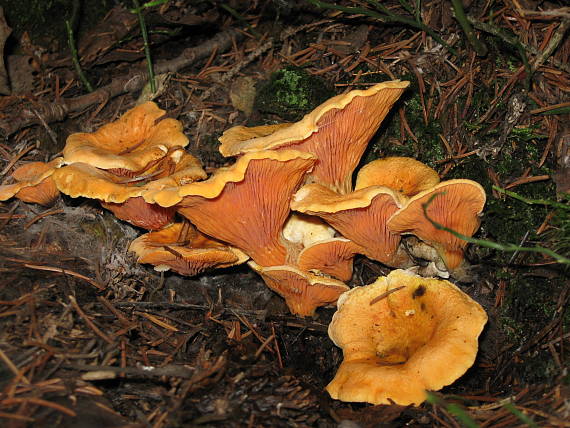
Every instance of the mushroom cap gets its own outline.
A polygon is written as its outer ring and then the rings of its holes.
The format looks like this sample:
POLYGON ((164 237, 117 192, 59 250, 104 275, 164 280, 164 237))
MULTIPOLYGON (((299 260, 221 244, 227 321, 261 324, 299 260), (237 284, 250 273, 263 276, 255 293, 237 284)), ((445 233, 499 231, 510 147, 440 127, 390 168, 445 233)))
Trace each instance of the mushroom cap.
POLYGON ((252 137, 244 139, 248 134, 242 129, 226 131, 220 139, 221 144, 219 149, 223 156, 232 156, 258 150, 277 149, 293 149, 315 154, 318 160, 310 176, 311 180, 322 184, 341 193, 348 193, 352 187, 352 173, 358 164, 367 144, 392 106, 410 82, 395 81, 380 83, 365 90, 355 90, 329 99, 307 115, 300 121, 287 126, 250 130, 252 137))
POLYGON ((419 193, 410 199, 405 206, 391 216, 388 222, 388 228, 395 233, 404 234, 412 234, 436 248, 448 269, 452 270, 458 267, 463 259, 463 250, 468 243, 446 231, 439 230, 425 217, 422 206, 433 198, 427 209, 427 213, 430 219, 448 228, 467 236, 472 236, 480 225, 480 215, 483 209, 486 198, 485 192, 481 185, 471 180, 456 179, 442 182, 430 189, 419 193))
POLYGON ((420 192, 431 188, 440 182, 439 173, 421 162, 415 159, 407 157, 389 157, 375 160, 363 166, 358 172, 355 186, 355 190, 357 190, 371 186, 384 186, 397 191, 409 197, 414 195, 420 192))
POLYGON ((348 281, 352 278, 353 268, 353 259, 356 254, 363 253, 363 249, 358 245, 351 241, 345 238, 330 238, 325 240, 315 242, 303 249, 298 255, 296 264, 301 271, 315 273, 322 276, 323 274, 331 276, 344 282, 348 281))
POLYGON ((248 264, 261 275, 268 287, 279 294, 284 297, 289 308, 292 313, 301 316, 312 316, 317 307, 333 304, 341 294, 349 289, 344 283, 335 279, 314 275, 314 274, 302 271, 292 266, 287 265, 266 267, 261 266, 251 260, 248 264))
MULTIPOLYGON (((275 124, 256 126, 255 127, 237 126, 231 128, 225 131, 219 140, 222 146, 230 144, 232 145, 241 142, 250 140, 269 136, 273 134, 277 131, 283 128, 288 128, 293 124, 289 123, 281 123, 279 124, 275 124)), ((220 153, 223 150, 220 146, 220 153)), ((232 155, 223 155, 227 157, 232 155)))
POLYGON ((118 218, 127 221, 137 226, 152 230, 159 229, 172 222, 176 209, 171 206, 165 207, 155 204, 146 202, 141 196, 145 192, 160 192, 165 187, 181 185, 207 177, 198 159, 184 151, 185 150, 178 146, 170 149, 166 156, 157 161, 146 170, 143 175, 132 177, 118 176, 109 170, 105 170, 83 163, 76 163, 60 168, 54 176, 54 181, 61 192, 74 197, 84 197, 101 200, 102 206, 112 211, 118 218))
POLYGON ((148 204, 141 196, 130 198, 123 202, 119 203, 100 201, 101 205, 112 212, 118 218, 139 227, 149 230, 158 230, 170 224, 173 220, 177 210, 173 207, 166 208, 155 204, 148 204))
POLYGON ((396 270, 367 286, 355 288, 341 296, 338 301, 338 308, 329 327, 329 335, 335 344, 343 349, 344 359, 335 377, 326 388, 333 398, 348 401, 382 404, 418 405, 427 398, 426 390, 438 390, 452 383, 466 372, 474 362, 478 348, 478 338, 487 320, 487 315, 480 305, 450 282, 431 278, 423 278, 402 270, 396 270))
POLYGON ((136 253, 138 262, 152 264, 157 271, 163 271, 172 270, 181 274, 192 276, 209 269, 229 267, 245 262, 249 257, 238 249, 227 246, 222 243, 209 238, 198 231, 188 223, 175 223, 163 229, 139 236, 131 244, 128 250, 136 253))
POLYGON ((63 158, 56 158, 48 163, 40 162, 31 162, 23 165, 16 169, 11 175, 16 183, 0 185, 0 201, 4 201, 15 196, 24 202, 35 203, 46 206, 52 205, 59 195, 59 192, 50 176, 63 164, 63 158))
POLYGON ((128 185, 129 179, 119 176, 85 163, 78 162, 60 168, 54 172, 53 177, 59 191, 74 198, 83 197, 94 199, 98 199, 105 202, 116 203, 122 203, 131 198, 140 196, 144 190, 144 187, 128 185))
POLYGON ((190 184, 174 189, 167 189, 152 196, 155 201, 170 203, 178 198, 178 212, 187 218, 202 232, 242 250, 258 263, 264 266, 283 265, 286 260, 286 249, 282 242, 282 228, 290 213, 289 205, 292 193, 298 188, 306 173, 315 163, 314 155, 291 150, 286 151, 262 151, 249 153, 239 158, 233 166, 217 170, 215 174, 207 180, 190 184))
POLYGON ((372 186, 350 193, 342 195, 316 183, 312 183, 304 186, 294 195, 291 204, 293 210, 320 217, 337 230, 341 235, 359 245, 363 250, 365 255, 388 265, 397 266, 406 265, 407 260, 398 249, 401 238, 399 234, 391 232, 386 225, 387 221, 403 204, 404 198, 397 192, 382 186, 372 186))
POLYGON ((284 244, 287 249, 287 262, 305 272, 311 272, 320 275, 329 275, 345 282, 352 278, 353 258, 361 250, 359 246, 344 238, 334 238, 335 230, 319 218, 302 214, 292 213, 287 221, 283 229, 284 244))
POLYGON ((70 164, 80 162, 86 163, 102 169, 124 169, 130 171, 141 171, 151 162, 164 157, 170 147, 188 145, 188 139, 182 132, 182 126, 179 121, 169 118, 157 121, 165 115, 165 111, 161 109, 153 102, 146 102, 136 106, 124 114, 116 121, 103 126, 94 133, 75 133, 68 137, 63 152, 65 163, 70 164))

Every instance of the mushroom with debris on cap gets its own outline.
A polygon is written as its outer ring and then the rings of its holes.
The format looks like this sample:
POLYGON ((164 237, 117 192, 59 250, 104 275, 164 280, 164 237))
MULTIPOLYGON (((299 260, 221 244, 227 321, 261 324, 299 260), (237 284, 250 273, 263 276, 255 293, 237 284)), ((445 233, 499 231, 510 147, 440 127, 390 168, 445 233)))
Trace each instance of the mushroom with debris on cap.
POLYGON ((317 183, 313 183, 304 186, 294 195, 291 204, 293 210, 320 217, 333 227, 344 237, 359 245, 365 256, 390 266, 401 267, 411 266, 412 262, 407 255, 399 246, 401 238, 399 234, 391 232, 386 225, 387 219, 402 206, 406 199, 399 193, 384 186, 372 186, 342 195, 335 192, 317 183))
POLYGON ((63 158, 56 158, 49 162, 31 162, 23 165, 16 169, 11 175, 14 181, 13 183, 9 184, 0 185, 0 201, 4 201, 14 197, 26 202, 49 206, 53 204, 59 195, 59 192, 51 176, 63 163, 63 158))
POLYGON ((220 138, 220 152, 225 156, 233 156, 253 151, 271 149, 275 150, 292 149, 313 153, 318 160, 308 179, 328 187, 342 194, 352 191, 352 175, 361 158, 370 139, 376 131, 392 106, 410 83, 397 80, 377 84, 365 90, 355 90, 329 99, 304 117, 301 121, 286 126, 282 125, 271 127, 265 126, 260 130, 241 126, 228 129, 220 138))
POLYGON ((128 250, 137 254, 137 261, 154 265, 154 269, 158 271, 172 270, 181 274, 192 276, 209 269, 229 267, 243 263, 249 258, 245 253, 206 236, 201 233, 190 224, 186 222, 173 224, 159 231, 147 233, 138 237, 131 244, 128 250))
POLYGON ((232 166, 219 169, 207 180, 144 195, 148 202, 169 206, 176 204, 178 212, 187 218, 202 232, 241 250, 262 266, 270 266, 286 264, 287 250, 283 244, 282 230, 290 212, 289 204, 291 196, 301 183, 305 175, 314 165, 315 159, 313 155, 292 150, 285 151, 261 151, 249 153, 238 159, 232 166))
POLYGON ((321 275, 328 275, 346 282, 352 277, 353 265, 353 259, 355 255, 362 252, 361 248, 353 242, 345 238, 335 237, 336 231, 319 218, 293 212, 287 221, 283 229, 284 244, 287 250, 287 262, 305 272, 309 272, 321 275))
POLYGON ((335 279, 318 275, 308 272, 304 272, 294 266, 286 265, 265 267, 261 266, 251 261, 247 263, 257 272, 261 275, 268 287, 280 295, 284 298, 288 307, 293 314, 301 316, 313 316, 317 307, 334 304, 340 295, 350 289, 342 282, 335 279))
POLYGON ((297 257, 296 265, 300 270, 323 276, 327 275, 342 281, 348 281, 352 278, 353 270, 353 260, 356 254, 362 254, 363 250, 359 245, 348 239, 340 237, 337 237, 315 242, 301 251, 297 257))
POLYGON ((372 186, 385 186, 401 193, 408 197, 413 196, 422 191, 432 188, 440 182, 439 174, 435 170, 415 159, 407 157, 388 157, 386 158, 378 159, 368 163, 359 170, 356 179, 355 190, 361 189, 372 186))
POLYGON ((483 209, 486 198, 485 192, 481 185, 471 180, 455 179, 442 182, 427 190, 422 191, 408 200, 406 204, 389 218, 387 223, 388 229, 394 233, 403 234, 412 234, 436 249, 449 271, 453 270, 459 267, 464 257, 464 252, 467 242, 446 231, 438 229, 433 222, 469 237, 473 235, 480 225, 480 215, 483 209), (427 218, 424 212, 424 204, 426 208, 427 218))
POLYGON ((343 349, 343 360, 334 378, 326 388, 331 397, 344 401, 379 404, 420 405, 427 397, 427 391, 438 390, 452 383, 466 372, 474 363, 478 348, 478 338, 487 320, 487 315, 480 305, 450 282, 431 278, 423 278, 402 270, 397 270, 369 285, 355 288, 339 297, 337 310, 329 327, 329 336, 335 344, 343 349))
POLYGON ((160 191, 165 187, 187 184, 193 181, 206 178, 206 174, 195 157, 187 153, 180 147, 176 147, 169 150, 168 154, 150 168, 145 175, 131 178, 114 174, 111 170, 105 170, 80 162, 65 166, 56 171, 53 176, 54 181, 61 192, 72 197, 84 197, 99 200, 102 206, 110 210, 119 218, 140 227, 151 230, 157 230, 172 222, 176 211, 176 207, 163 207, 159 205, 146 202, 141 195, 145 192, 155 192, 160 191))
POLYGON ((178 146, 183 147, 188 144, 188 138, 183 134, 181 123, 173 118, 163 118, 166 113, 153 102, 146 102, 136 106, 124 114, 116 121, 105 125, 93 133, 77 133, 70 135, 67 139, 63 154, 65 164, 71 164, 79 162, 85 163, 101 169, 109 170, 116 175, 127 176, 142 175, 149 165, 167 155, 170 148, 178 146))

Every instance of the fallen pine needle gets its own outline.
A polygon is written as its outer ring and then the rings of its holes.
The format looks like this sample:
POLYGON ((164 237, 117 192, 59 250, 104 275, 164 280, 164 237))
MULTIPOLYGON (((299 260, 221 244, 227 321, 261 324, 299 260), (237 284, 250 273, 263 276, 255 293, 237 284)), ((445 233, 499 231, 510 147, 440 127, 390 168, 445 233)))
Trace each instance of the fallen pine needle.
POLYGON ((54 267, 46 266, 36 265, 25 263, 24 266, 31 269, 47 271, 55 272, 65 274, 63 275, 68 275, 82 279, 88 282, 100 290, 103 290, 107 287, 79 273, 66 269, 54 267))
POLYGON ((371 300, 369 304, 370 306, 389 296, 389 295, 402 289, 406 287, 404 286, 401 286, 394 288, 387 291, 383 293, 371 300))
POLYGON ((69 299, 73 307, 81 317, 93 331, 96 334, 108 343, 113 345, 114 341, 111 338, 101 331, 82 310, 77 303, 76 299, 70 294, 69 299))
POLYGON ((70 416, 75 417, 76 413, 70 409, 59 404, 48 401, 43 399, 28 397, 30 398, 9 398, 4 400, 0 402, 1 405, 5 406, 9 406, 13 404, 26 403, 30 403, 35 404, 41 406, 48 407, 59 411, 70 416))

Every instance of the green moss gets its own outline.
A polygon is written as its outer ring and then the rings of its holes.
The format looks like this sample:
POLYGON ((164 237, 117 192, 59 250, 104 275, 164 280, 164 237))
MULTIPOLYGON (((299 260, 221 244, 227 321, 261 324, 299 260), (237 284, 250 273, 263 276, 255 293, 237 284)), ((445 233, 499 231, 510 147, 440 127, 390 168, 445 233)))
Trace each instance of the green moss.
POLYGON ((258 110, 264 113, 271 113, 276 114, 286 120, 295 121, 300 119, 303 115, 312 110, 330 97, 334 96, 334 92, 330 90, 322 79, 316 76, 312 76, 302 69, 294 67, 287 67, 272 74, 270 80, 258 90, 256 97, 255 106, 258 110))
POLYGON ((366 160, 367 162, 381 157, 394 156, 401 156, 412 157, 419 160, 432 167, 437 167, 437 161, 445 158, 446 152, 439 135, 443 132, 441 124, 437 121, 433 120, 426 125, 423 120, 423 111, 419 95, 413 87, 405 93, 400 102, 404 104, 406 113, 406 119, 410 128, 418 140, 417 143, 408 136, 408 141, 404 144, 398 144, 394 142, 400 140, 401 121, 396 108, 394 108, 390 116, 384 120, 388 125, 384 137, 371 147, 366 160))
MULTIPOLYGON (((557 316, 557 301, 567 278, 556 277, 552 279, 544 276, 532 276, 532 271, 504 269, 497 273, 497 277, 507 282, 506 297, 501 309, 500 316, 501 327, 507 338, 508 342, 518 349, 531 342, 538 333, 557 316)), ((528 383, 539 383, 548 382, 559 375, 560 371, 548 351, 537 346, 529 348, 528 352, 522 352, 519 359, 520 364, 515 368, 528 383)), ((570 314, 567 310, 561 327, 567 332, 570 327, 570 314)))

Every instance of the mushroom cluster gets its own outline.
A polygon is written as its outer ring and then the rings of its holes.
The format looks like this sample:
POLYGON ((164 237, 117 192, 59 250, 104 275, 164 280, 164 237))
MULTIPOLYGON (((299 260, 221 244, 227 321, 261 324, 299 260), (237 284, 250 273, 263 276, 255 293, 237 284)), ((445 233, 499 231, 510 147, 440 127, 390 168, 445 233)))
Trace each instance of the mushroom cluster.
POLYGON ((430 261, 441 276, 448 276, 461 266, 465 242, 436 226, 442 225, 469 237, 477 230, 486 195, 479 184, 468 180, 452 180, 441 182, 436 171, 414 159, 394 157, 376 160, 361 168, 353 184, 353 176, 369 141, 410 82, 390 81, 333 97, 297 122, 250 128, 239 126, 227 130, 220 138, 222 155, 237 158, 232 165, 218 169, 208 176, 197 159, 183 149, 188 143, 181 124, 151 102, 138 105, 116 120, 91 133, 69 135, 62 156, 50 162, 25 165, 13 173, 14 182, 0 187, 0 200, 15 196, 27 201, 50 205, 60 192, 70 196, 92 198, 120 218, 150 232, 134 240, 130 248, 138 257, 139 262, 153 264, 157 270, 171 269, 186 275, 194 275, 207 269, 246 263, 261 276, 269 287, 284 297, 292 313, 303 316, 312 315, 318 306, 334 304, 342 293, 348 290, 354 255, 361 254, 391 267, 410 268, 421 258, 430 261), (403 242, 405 235, 414 235, 416 239, 403 242))
POLYGON ((48 163, 37 162, 25 165, 12 172, 12 182, 0 186, 0 201, 14 196, 29 202, 51 205, 59 194, 95 199, 118 217, 148 231, 129 245, 140 263, 150 263, 159 271, 171 270, 190 277, 208 269, 229 267, 247 262, 272 290, 283 297, 293 315, 312 316, 318 306, 339 304, 329 330, 332 340, 344 350, 344 360, 335 378, 326 388, 334 399, 375 403, 421 404, 428 390, 439 389, 460 377, 473 362, 477 348, 477 338, 487 318, 483 310, 450 282, 423 278, 399 269, 415 268, 419 259, 429 262, 440 277, 453 276, 462 269, 466 243, 447 229, 471 237, 477 230, 486 195, 480 184, 469 180, 441 181, 436 171, 412 158, 391 157, 369 162, 352 178, 368 143, 409 83, 396 80, 335 96, 297 122, 250 128, 239 126, 227 130, 220 138, 222 156, 236 158, 234 163, 206 174, 199 161, 184 149, 188 142, 181 124, 151 102, 138 105, 115 121, 92 133, 80 133, 69 136, 62 156, 48 163), (368 286, 351 289, 345 284, 352 278, 353 259, 358 253, 398 270, 368 286))

